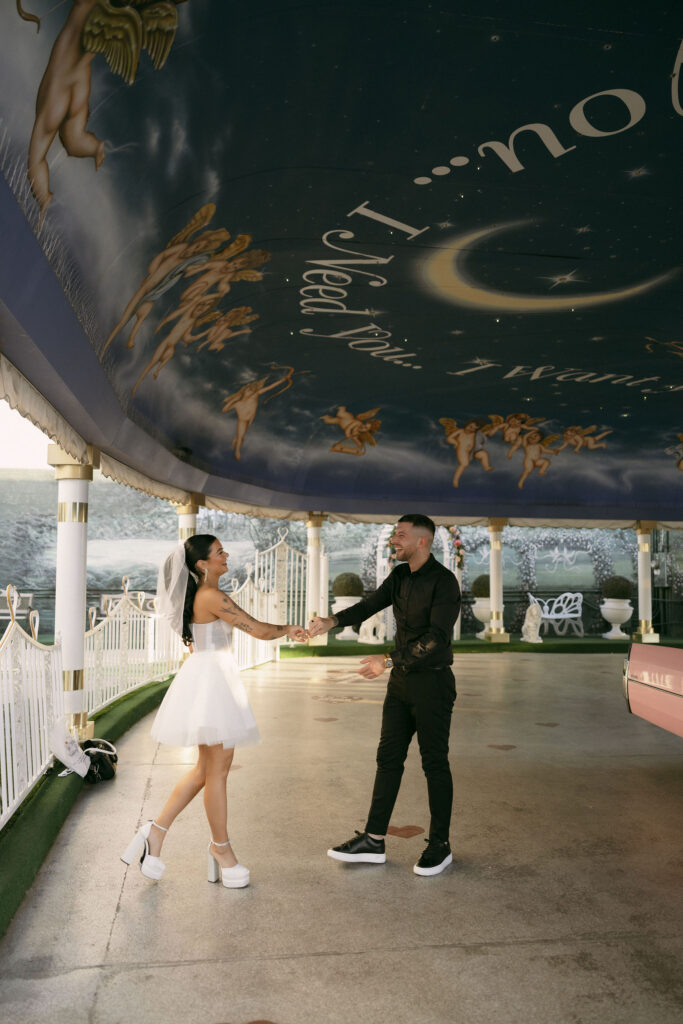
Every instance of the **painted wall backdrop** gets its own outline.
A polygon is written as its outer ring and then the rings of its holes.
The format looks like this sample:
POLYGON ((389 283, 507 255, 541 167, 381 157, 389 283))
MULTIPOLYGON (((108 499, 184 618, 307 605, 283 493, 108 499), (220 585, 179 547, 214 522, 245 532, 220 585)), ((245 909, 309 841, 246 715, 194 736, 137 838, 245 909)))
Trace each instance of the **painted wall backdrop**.
POLYGON ((261 0, 249 3, 24 0, 2 6, 0 81, 0 344, 9 357, 90 441, 150 475, 240 500, 342 511, 416 507, 434 514, 683 518, 683 351, 680 274, 681 14, 672 3, 579 2, 549 13, 547 4, 495 2, 320 3, 310 9, 261 0))
MULTIPOLYGON (((587 632, 598 633, 606 629, 598 610, 600 583, 614 573, 636 581, 636 535, 630 530, 505 528, 503 562, 507 626, 518 633, 528 603, 527 592, 552 596, 567 590, 585 593, 584 622, 587 632)), ((120 593, 122 576, 128 576, 131 591, 155 592, 158 567, 177 539, 177 515, 170 504, 113 483, 96 474, 90 490, 88 533, 87 591, 89 606, 98 606, 102 595, 120 593)), ((0 541, 0 591, 12 582, 21 592, 32 593, 40 615, 40 637, 50 637, 53 632, 57 524, 56 520, 57 488, 52 471, 0 470, 0 518, 4 525, 0 541)), ((385 552, 391 525, 327 523, 323 524, 322 539, 330 564, 330 584, 342 571, 359 574, 367 592, 377 586, 378 549, 385 552)), ((283 526, 279 521, 201 510, 197 530, 219 536, 229 553, 229 571, 222 584, 229 587, 232 579, 243 582, 255 552, 276 544, 283 526)), ((677 531, 656 531, 656 612, 670 636, 683 634, 683 534, 677 531)), ((464 526, 459 531, 465 549, 463 587, 465 598, 464 632, 473 633, 478 628, 469 609, 471 584, 477 576, 488 573, 488 532, 485 528, 464 526)), ((305 525, 299 522, 288 524, 287 542, 300 551, 306 548, 305 525)), ((434 548, 435 557, 443 561, 445 545, 452 543, 452 535, 441 527, 434 548)))

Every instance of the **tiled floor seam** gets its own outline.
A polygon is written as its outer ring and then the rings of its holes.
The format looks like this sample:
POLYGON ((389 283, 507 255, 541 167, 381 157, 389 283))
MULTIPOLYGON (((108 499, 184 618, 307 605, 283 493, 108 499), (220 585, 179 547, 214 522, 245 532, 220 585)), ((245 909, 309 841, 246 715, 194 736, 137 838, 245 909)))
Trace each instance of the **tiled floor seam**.
POLYGON ((611 932, 564 937, 529 939, 491 940, 472 943, 426 943, 407 946, 377 946, 367 949, 338 951, 324 950, 287 954, 283 953, 156 961, 138 960, 134 962, 116 962, 74 966, 52 972, 33 975, 29 973, 9 973, 3 976, 9 979, 38 980, 91 971, 98 971, 107 974, 145 970, 254 962, 303 961, 310 959, 353 957, 365 957, 373 955, 412 954, 424 950, 459 950, 467 953, 530 948, 542 946, 555 947, 589 944, 595 945, 605 942, 631 942, 660 939, 679 938, 676 931, 662 933, 648 932, 611 932))

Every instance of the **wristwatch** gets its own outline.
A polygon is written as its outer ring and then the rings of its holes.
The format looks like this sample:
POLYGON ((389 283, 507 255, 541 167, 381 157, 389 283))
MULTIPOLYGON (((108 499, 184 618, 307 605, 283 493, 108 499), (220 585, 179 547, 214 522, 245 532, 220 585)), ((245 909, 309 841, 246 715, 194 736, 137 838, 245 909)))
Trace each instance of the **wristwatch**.
POLYGON ((393 660, 388 654, 384 654, 384 665, 385 669, 389 669, 393 668, 393 660))

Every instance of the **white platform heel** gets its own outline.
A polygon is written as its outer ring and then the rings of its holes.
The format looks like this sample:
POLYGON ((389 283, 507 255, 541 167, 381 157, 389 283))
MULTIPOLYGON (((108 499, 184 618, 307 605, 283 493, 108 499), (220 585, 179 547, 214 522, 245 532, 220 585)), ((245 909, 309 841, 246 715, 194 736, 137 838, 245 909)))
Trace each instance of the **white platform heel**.
POLYGON ((247 887, 250 880, 250 870, 239 863, 231 868, 225 868, 221 866, 211 852, 212 845, 218 848, 225 847, 231 845, 229 840, 223 843, 210 842, 208 848, 208 882, 215 882, 221 880, 224 887, 233 888, 247 887))
POLYGON ((155 880, 161 879, 165 870, 165 864, 160 858, 151 856, 149 852, 149 845, 148 841, 152 825, 166 833, 168 830, 151 819, 137 832, 120 858, 123 862, 129 865, 138 858, 141 872, 145 877, 155 880))

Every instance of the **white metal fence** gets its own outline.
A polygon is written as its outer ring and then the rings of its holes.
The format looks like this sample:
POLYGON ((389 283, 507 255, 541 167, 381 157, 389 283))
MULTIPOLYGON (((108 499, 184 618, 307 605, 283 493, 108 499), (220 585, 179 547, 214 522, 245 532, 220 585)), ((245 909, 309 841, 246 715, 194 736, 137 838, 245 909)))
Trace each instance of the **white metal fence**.
MULTIPOLYGON (((32 612, 31 624, 34 637, 29 636, 14 618, 0 640, 0 830, 11 816, 52 761, 49 740, 51 727, 64 713, 61 648, 58 644, 46 646, 37 642, 37 612, 32 612)), ((96 624, 97 609, 90 609, 91 628, 85 632, 84 686, 85 706, 89 716, 124 695, 156 679, 163 678, 179 668, 185 649, 180 639, 155 612, 153 599, 143 593, 130 594, 125 589, 118 599, 111 597, 106 616, 96 624)), ((273 623, 284 620, 278 616, 278 594, 257 587, 250 574, 242 586, 233 590, 232 596, 241 608, 257 619, 273 623)), ((256 666, 277 657, 277 648, 272 641, 261 641, 236 629, 233 634, 233 648, 239 669, 256 666)), ((15 588, 8 588, 8 606, 14 611, 17 606, 15 588)))
POLYGON ((163 678, 179 668, 184 650, 181 640, 171 629, 167 622, 156 615, 149 607, 150 602, 143 593, 131 595, 125 590, 118 601, 110 600, 106 617, 85 633, 84 687, 86 696, 86 709, 89 716, 123 695, 155 679, 163 678))
POLYGON ((306 603, 307 554, 296 550, 286 543, 287 529, 281 527, 277 543, 266 550, 255 552, 253 578, 259 588, 269 593, 274 593, 277 599, 274 606, 275 618, 271 620, 279 623, 305 625, 307 612, 306 603))
MULTIPOLYGON (((0 640, 0 829, 3 827, 52 761, 49 743, 49 733, 54 720, 63 714, 61 651, 59 645, 49 647, 36 642, 37 612, 30 622, 34 636, 30 635, 13 619, 0 640)), ((8 588, 8 606, 12 606, 10 594, 13 588, 8 588)))
MULTIPOLYGON (((250 574, 240 588, 235 586, 231 596, 242 609, 257 620, 273 623, 277 623, 278 595, 255 585, 250 574)), ((273 642, 260 640, 236 628, 233 632, 233 652, 240 669, 249 668, 272 660, 278 656, 278 648, 273 642)))

